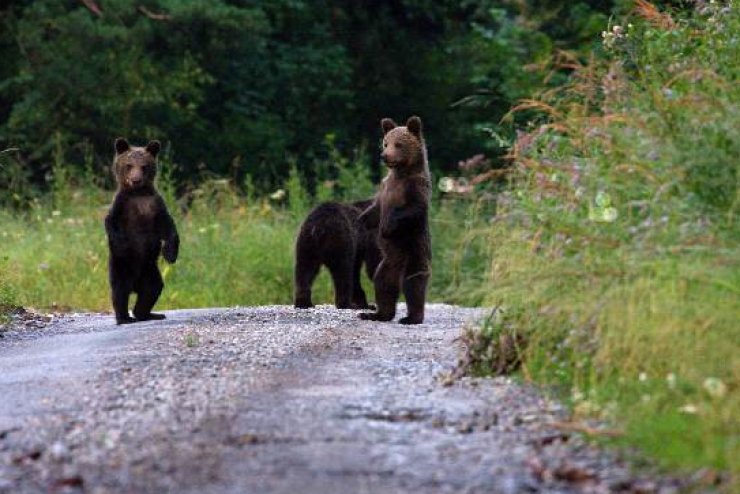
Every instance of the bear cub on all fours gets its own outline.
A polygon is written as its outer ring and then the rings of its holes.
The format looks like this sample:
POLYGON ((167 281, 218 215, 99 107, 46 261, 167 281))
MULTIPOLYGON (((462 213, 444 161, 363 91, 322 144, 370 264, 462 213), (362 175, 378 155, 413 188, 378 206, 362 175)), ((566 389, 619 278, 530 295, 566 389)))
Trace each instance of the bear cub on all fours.
POLYGON ((159 141, 151 141, 144 147, 133 147, 124 139, 120 138, 115 141, 115 155, 113 171, 118 187, 113 203, 105 219, 105 226, 109 247, 109 277, 112 301, 117 324, 124 324, 155 319, 165 319, 164 315, 150 312, 160 296, 164 284, 157 263, 160 252, 168 263, 174 263, 178 257, 179 239, 175 224, 154 184, 156 173, 156 158, 160 148, 159 141), (131 318, 128 310, 129 298, 132 293, 138 294, 131 318))
POLYGON ((415 116, 408 119, 405 126, 399 126, 391 119, 382 119, 381 126, 384 134, 381 158, 388 168, 388 173, 382 182, 372 204, 359 218, 368 228, 378 226, 378 241, 382 254, 382 260, 375 273, 374 278, 377 311, 373 313, 361 313, 359 317, 366 320, 389 321, 395 317, 397 302, 402 289, 406 300, 409 314, 400 320, 400 324, 419 324, 423 323, 426 289, 431 273, 431 244, 428 213, 432 190, 425 143, 422 132, 422 121, 415 116))
POLYGON ((294 303, 296 308, 308 308, 313 307, 311 292, 312 285, 322 265, 327 267, 330 272, 334 286, 335 306, 339 308, 366 309, 370 308, 360 280, 363 263, 365 264, 367 275, 371 280, 380 260, 380 253, 376 240, 376 230, 366 228, 357 221, 362 211, 369 207, 373 201, 365 200, 351 203, 328 202, 321 204, 312 210, 301 225, 295 247, 294 303))

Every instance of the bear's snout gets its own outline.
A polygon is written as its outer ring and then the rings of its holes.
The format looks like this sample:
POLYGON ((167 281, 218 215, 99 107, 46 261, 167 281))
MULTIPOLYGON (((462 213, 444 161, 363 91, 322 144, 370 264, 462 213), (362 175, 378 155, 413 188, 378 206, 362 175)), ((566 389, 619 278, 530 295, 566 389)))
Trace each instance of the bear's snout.
POLYGON ((143 171, 140 167, 135 167, 129 171, 128 176, 128 182, 131 187, 138 187, 143 185, 145 177, 143 171))
POLYGON ((381 155, 381 160, 387 167, 392 168, 396 165, 395 161, 391 158, 390 154, 386 153, 387 152, 382 152, 381 155))

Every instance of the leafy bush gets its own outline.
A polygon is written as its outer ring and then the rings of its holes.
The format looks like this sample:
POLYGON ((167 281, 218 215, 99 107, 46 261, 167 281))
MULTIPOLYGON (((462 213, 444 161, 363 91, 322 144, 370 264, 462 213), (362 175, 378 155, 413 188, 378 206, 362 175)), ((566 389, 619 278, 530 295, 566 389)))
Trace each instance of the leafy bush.
POLYGON ((740 10, 733 6, 704 3, 673 18, 646 2, 638 2, 639 16, 621 26, 606 26, 602 51, 587 63, 566 59, 574 71, 567 83, 513 109, 540 112, 546 120, 521 134, 512 148, 511 189, 498 195, 498 213, 484 237, 491 239, 492 253, 479 294, 489 305, 501 305, 508 316, 504 326, 485 327, 471 344, 484 359, 477 367, 495 368, 503 329, 515 328, 523 343, 516 347, 524 376, 553 385, 572 401, 576 417, 595 417, 624 423, 627 433, 620 443, 635 444, 669 464, 689 467, 710 466, 736 473, 740 472, 737 416, 740 409, 740 327, 736 324, 740 308, 740 231, 737 226, 738 172, 740 165, 740 86, 737 79, 740 10))

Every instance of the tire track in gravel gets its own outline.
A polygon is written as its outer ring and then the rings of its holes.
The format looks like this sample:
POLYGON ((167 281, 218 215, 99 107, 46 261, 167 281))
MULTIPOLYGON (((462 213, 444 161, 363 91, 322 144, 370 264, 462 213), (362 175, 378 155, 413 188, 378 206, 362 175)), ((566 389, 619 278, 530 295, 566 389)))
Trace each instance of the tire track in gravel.
POLYGON ((447 386, 438 377, 454 368, 461 325, 479 315, 481 311, 431 304, 426 324, 414 327, 358 321, 353 312, 324 307, 301 312, 285 306, 168 312, 168 321, 114 327, 109 316, 77 316, 31 338, 9 335, 0 345, 0 492, 180 492, 203 493, 284 492, 318 493, 333 492, 670 492, 678 485, 670 479, 636 476, 613 455, 587 445, 578 438, 552 429, 548 424, 563 417, 563 409, 531 388, 506 379, 461 379, 447 386))

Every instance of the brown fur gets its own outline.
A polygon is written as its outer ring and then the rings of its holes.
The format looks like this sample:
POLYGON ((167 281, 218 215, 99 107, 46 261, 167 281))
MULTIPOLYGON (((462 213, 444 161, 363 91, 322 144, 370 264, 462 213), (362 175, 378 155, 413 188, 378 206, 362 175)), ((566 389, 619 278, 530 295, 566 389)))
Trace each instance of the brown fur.
POLYGON ((122 324, 151 319, 164 319, 164 315, 151 312, 164 286, 157 262, 160 251, 167 262, 175 263, 179 249, 179 237, 174 223, 161 196, 156 190, 154 183, 156 172, 156 157, 160 148, 159 141, 152 141, 145 147, 131 147, 126 140, 119 138, 115 142, 116 154, 112 170, 119 186, 113 203, 104 221, 109 245, 109 277, 112 301, 117 323, 122 324), (137 293, 137 300, 133 310, 134 318, 129 315, 128 303, 131 293, 137 293))
POLYGON ((380 261, 380 254, 376 240, 376 232, 365 228, 358 223, 359 214, 373 202, 368 200, 351 203, 342 203, 332 202, 321 204, 311 211, 301 226, 297 239, 295 251, 294 301, 296 309, 313 307, 311 296, 311 287, 322 264, 329 269, 334 285, 336 308, 370 309, 360 281, 362 267, 365 263, 367 275, 371 278, 380 261))
POLYGON ((378 241, 382 254, 382 260, 374 276, 377 308, 376 313, 361 313, 360 318, 368 320, 390 321, 395 317, 396 305, 402 289, 405 296, 409 313, 398 322, 405 324, 419 324, 423 322, 426 289, 431 272, 431 243, 428 219, 428 212, 431 195, 431 183, 425 143, 423 138, 421 120, 417 117, 410 117, 405 126, 399 126, 389 119, 383 119, 381 125, 384 133, 382 159, 390 170, 381 185, 373 203, 361 216, 361 221, 370 227, 377 224, 379 228, 378 241))

